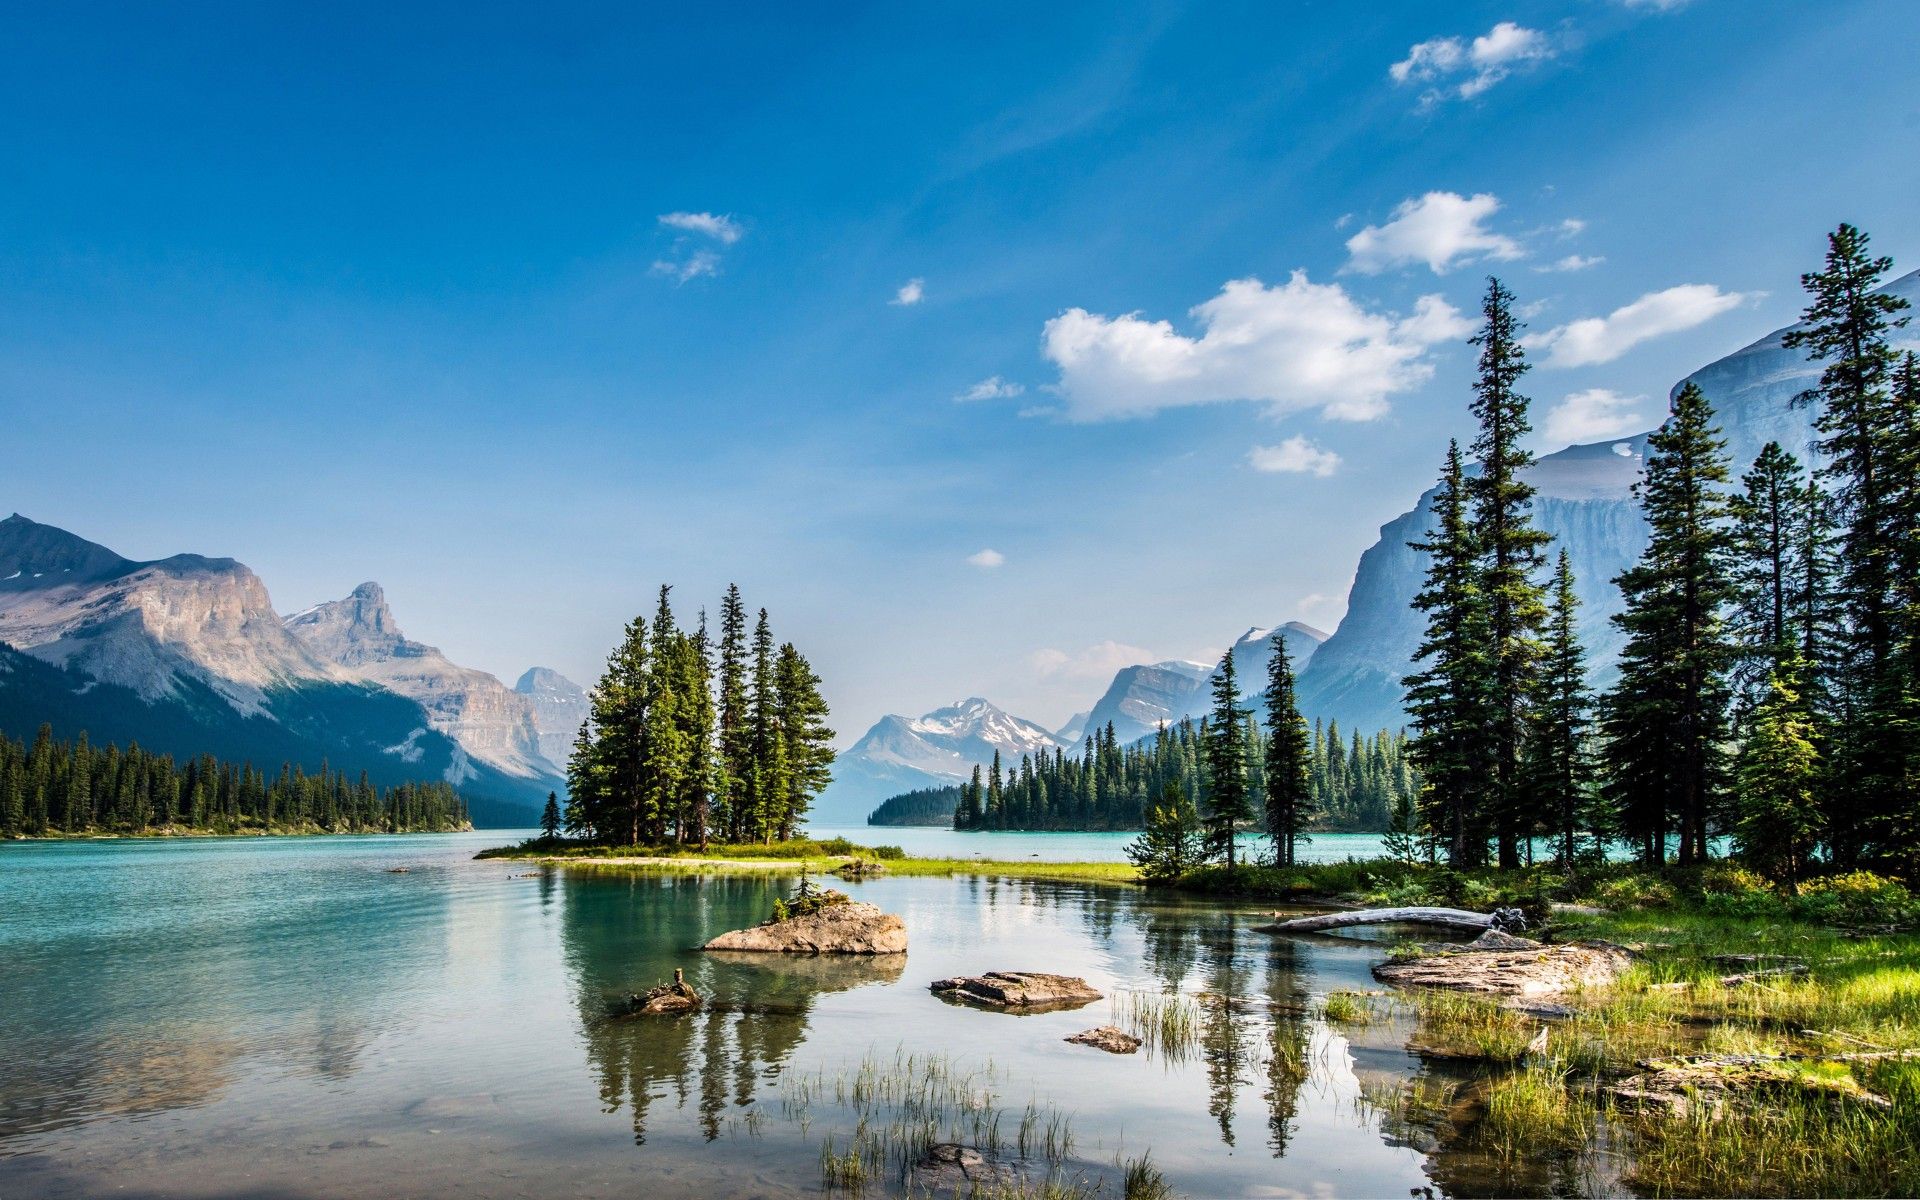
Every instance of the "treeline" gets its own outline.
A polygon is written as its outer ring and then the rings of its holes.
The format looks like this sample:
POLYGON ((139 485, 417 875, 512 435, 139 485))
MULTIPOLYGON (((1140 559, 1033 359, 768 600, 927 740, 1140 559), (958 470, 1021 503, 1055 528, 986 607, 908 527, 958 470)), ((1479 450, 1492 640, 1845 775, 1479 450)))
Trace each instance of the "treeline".
POLYGON ((451 786, 441 782, 409 783, 378 790, 363 773, 355 779, 324 766, 313 776, 288 763, 272 779, 248 763, 222 762, 207 754, 176 763, 172 756, 149 753, 137 745, 92 747, 84 731, 71 744, 54 740, 50 726, 43 725, 31 746, 0 735, 0 837, 163 832, 407 832, 455 830, 468 827, 466 804, 451 786))
POLYGON ((947 826, 952 822, 961 798, 962 788, 955 784, 913 790, 887 798, 869 814, 866 824, 880 826, 947 826))
POLYGON ((1889 335, 1908 321, 1906 300, 1879 290, 1892 260, 1869 255, 1867 235, 1845 224, 1829 236, 1824 268, 1802 277, 1810 302, 1786 342, 1823 366, 1818 383, 1798 399, 1814 409, 1816 467, 1810 471, 1784 447, 1770 443, 1735 482, 1709 397, 1689 382, 1674 397, 1668 421, 1651 437, 1638 494, 1652 537, 1641 559, 1616 578, 1625 609, 1613 619, 1627 637, 1617 684, 1597 699, 1588 692, 1567 555, 1545 579, 1548 536, 1531 523, 1528 400, 1516 386, 1528 368, 1510 293, 1494 279, 1485 297, 1475 398, 1477 474, 1468 476, 1458 444, 1447 455, 1427 541, 1428 573, 1417 603, 1428 624, 1409 689, 1413 757, 1426 782, 1416 811, 1401 815, 1402 842, 1457 866, 1516 865, 1543 833, 1567 862, 1623 839, 1647 862, 1700 862, 1721 833, 1753 867, 1790 882, 1814 867, 1880 866, 1911 877, 1920 864, 1920 363, 1893 348, 1889 335))
POLYGON ((746 611, 737 587, 730 586, 721 604, 719 642, 710 639, 704 610, 694 631, 680 628, 663 585, 653 618, 634 617, 590 697, 590 717, 580 730, 568 767, 570 799, 563 818, 568 832, 600 843, 630 845, 788 840, 794 835, 814 798, 828 784, 834 755, 818 675, 790 642, 776 647, 765 608, 760 610, 749 642, 746 611))
MULTIPOLYGON (((1209 791, 1204 753, 1208 722, 1182 722, 1127 747, 1117 744, 1112 726, 1087 739, 1077 756, 1061 750, 1023 758, 1016 768, 1003 765, 999 757, 961 786, 913 791, 887 800, 868 820, 873 824, 919 824, 936 812, 962 830, 1139 830, 1171 784, 1185 797, 1199 797, 1209 791)), ((1419 779, 1406 755, 1406 736, 1387 732, 1344 739, 1337 725, 1316 723, 1308 747, 1308 803, 1314 815, 1307 827, 1327 831, 1386 831, 1395 807, 1418 793, 1419 779)), ((1248 787, 1257 823, 1266 808, 1265 756, 1253 756, 1246 764, 1248 787)), ((1265 742, 1254 714, 1242 714, 1246 745, 1265 742)))

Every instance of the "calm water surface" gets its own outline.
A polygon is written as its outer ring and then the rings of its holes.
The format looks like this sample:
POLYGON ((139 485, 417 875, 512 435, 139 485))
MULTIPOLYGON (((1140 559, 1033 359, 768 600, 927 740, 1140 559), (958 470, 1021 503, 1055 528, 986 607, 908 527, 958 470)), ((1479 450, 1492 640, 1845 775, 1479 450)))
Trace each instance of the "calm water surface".
MULTIPOLYGON (((1139 838, 1139 832, 962 832, 940 827, 837 826, 808 826, 808 835, 820 839, 842 836, 861 845, 897 845, 913 856, 1013 860, 1125 862, 1125 847, 1139 838)), ((1369 833, 1319 833, 1297 847, 1296 859, 1304 863, 1337 862, 1351 858, 1365 860, 1384 855, 1384 835, 1369 833)), ((1270 852, 1271 844, 1259 836, 1243 835, 1238 842, 1251 861, 1270 852)))
POLYGON ((819 1196, 821 1140, 846 1137, 854 1120, 831 1086, 867 1060, 943 1054, 1008 1110, 1008 1136, 1028 1102, 1071 1120, 1070 1170, 1109 1179, 1117 1161, 1147 1152, 1189 1196, 1406 1196, 1437 1170, 1363 1100, 1363 1085, 1394 1085, 1423 1069, 1391 1036, 1358 1048, 1310 1014, 1327 990, 1368 987, 1379 947, 1360 941, 1275 939, 1248 930, 1264 914, 1149 896, 1130 888, 939 878, 883 879, 848 887, 906 920, 912 952, 892 963, 702 956, 688 947, 761 918, 791 879, 566 872, 471 858, 509 834, 10 844, 0 854, 0 1196, 819 1196), (1024 968, 1083 975, 1106 993, 1179 991, 1199 1000, 1200 1036, 1188 1057, 1111 1056, 1061 1039, 1114 1017, 1108 1003, 1023 1018, 951 1006, 928 993, 927 982, 950 974, 1024 968), (693 1018, 611 1020, 609 999, 667 978, 677 965, 717 1007, 693 1018))

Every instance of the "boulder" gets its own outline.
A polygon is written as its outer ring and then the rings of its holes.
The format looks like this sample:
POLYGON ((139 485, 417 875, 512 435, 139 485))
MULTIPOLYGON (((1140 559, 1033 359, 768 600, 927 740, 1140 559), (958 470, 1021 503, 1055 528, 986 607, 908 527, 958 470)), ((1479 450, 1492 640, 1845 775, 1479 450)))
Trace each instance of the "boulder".
POLYGON ((1022 1177, 1012 1167, 992 1161, 976 1148, 953 1143, 934 1143, 912 1170, 908 1190, 909 1195, 954 1196, 1012 1193, 1022 1185, 1022 1177))
POLYGON ((702 1005, 702 996, 684 982, 682 971, 676 970, 673 982, 657 986, 644 993, 629 995, 624 1012, 629 1016, 675 1015, 698 1010, 702 1005))
POLYGON ((806 915, 725 933, 709 941, 702 949, 713 951, 777 952, 803 954, 899 954, 907 951, 907 937, 903 920, 863 901, 832 904, 806 915))
POLYGON ((1129 1054, 1137 1052, 1142 1044, 1142 1040, 1114 1026, 1101 1026, 1066 1037, 1066 1042, 1090 1046, 1115 1054, 1129 1054))
POLYGON ((947 999, 1009 1011, 1038 1012, 1082 1007, 1104 997, 1082 978, 1035 972, 1007 972, 993 971, 977 977, 959 977, 934 981, 929 989, 947 999))
POLYGON ((1459 953, 1434 954, 1408 960, 1383 963, 1372 969, 1376 979, 1397 986, 1426 986, 1496 995, 1521 996, 1551 995, 1579 987, 1602 987, 1611 985, 1633 960, 1626 948, 1605 942, 1593 941, 1554 945, 1532 945, 1516 949, 1468 949, 1459 953))

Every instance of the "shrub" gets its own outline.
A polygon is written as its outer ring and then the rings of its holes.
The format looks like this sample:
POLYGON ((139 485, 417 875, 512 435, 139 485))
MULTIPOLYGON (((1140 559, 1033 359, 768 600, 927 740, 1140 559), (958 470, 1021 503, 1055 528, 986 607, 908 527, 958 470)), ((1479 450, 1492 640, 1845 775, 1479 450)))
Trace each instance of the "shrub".
POLYGON ((1604 907, 1616 909, 1648 908, 1671 906, 1676 900, 1674 889, 1666 880, 1651 874, 1634 874, 1612 880, 1600 886, 1596 894, 1597 901, 1604 907))
POLYGON ((1914 895, 1900 883, 1866 871, 1859 871, 1848 874, 1825 877, 1803 883, 1791 903, 1792 910, 1804 919, 1842 927, 1909 924, 1920 916, 1914 895))

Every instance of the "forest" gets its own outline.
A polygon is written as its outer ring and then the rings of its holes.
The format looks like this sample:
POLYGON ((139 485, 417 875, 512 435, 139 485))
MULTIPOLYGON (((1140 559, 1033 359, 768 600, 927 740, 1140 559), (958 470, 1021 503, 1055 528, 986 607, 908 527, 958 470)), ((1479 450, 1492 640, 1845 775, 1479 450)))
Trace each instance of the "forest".
POLYGON ((671 607, 670 586, 661 586, 654 615, 633 618, 590 697, 589 717, 579 732, 568 767, 569 800, 561 819, 568 834, 594 843, 631 846, 788 841, 800 827, 811 804, 831 778, 833 736, 817 673, 792 643, 775 644, 767 612, 761 609, 749 637, 746 608, 738 588, 730 585, 721 603, 719 638, 711 639, 704 610, 692 632, 681 627, 671 607))
POLYGON ((325 767, 310 776, 298 765, 284 764, 272 779, 248 763, 222 762, 206 754, 177 763, 171 755, 149 753, 137 745, 92 747, 84 731, 71 743, 54 741, 51 726, 42 726, 31 746, 0 734, 0 836, 136 835, 158 833, 438 832, 468 828, 465 801, 448 783, 406 783, 379 790, 362 774, 355 779, 325 767))

